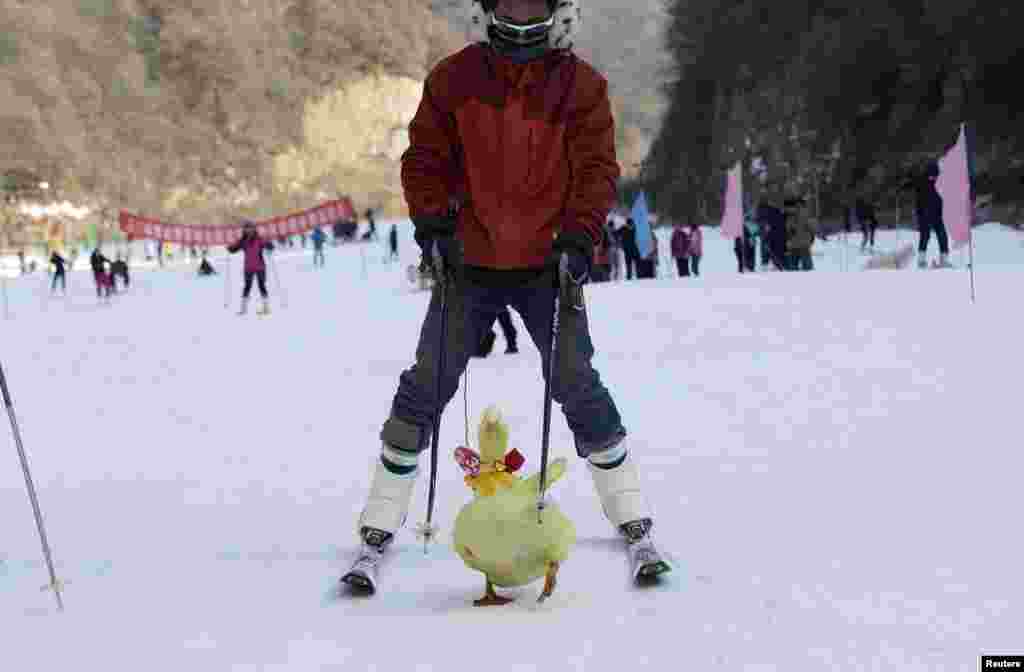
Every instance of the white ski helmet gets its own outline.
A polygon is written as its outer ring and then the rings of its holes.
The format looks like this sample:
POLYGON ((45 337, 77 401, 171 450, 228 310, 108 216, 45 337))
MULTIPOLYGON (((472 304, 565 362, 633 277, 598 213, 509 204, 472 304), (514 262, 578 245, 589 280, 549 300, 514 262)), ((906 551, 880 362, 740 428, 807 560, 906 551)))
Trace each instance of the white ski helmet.
MULTIPOLYGON (((581 8, 583 0, 548 0, 548 5, 553 15, 554 22, 548 33, 548 41, 551 48, 558 49, 571 49, 582 24, 582 13, 581 8)), ((469 39, 473 42, 490 42, 489 29, 498 0, 470 0, 469 29, 469 39)))

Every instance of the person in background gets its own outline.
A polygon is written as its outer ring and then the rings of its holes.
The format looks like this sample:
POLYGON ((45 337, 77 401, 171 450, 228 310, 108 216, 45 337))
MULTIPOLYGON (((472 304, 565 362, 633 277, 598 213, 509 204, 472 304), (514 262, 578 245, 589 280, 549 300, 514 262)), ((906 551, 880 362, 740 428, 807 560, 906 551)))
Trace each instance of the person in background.
POLYGON ((696 221, 691 221, 689 235, 689 257, 692 267, 692 275, 696 277, 700 276, 700 263, 703 252, 703 235, 702 230, 696 221))
POLYGON ((936 234, 940 251, 940 260, 937 267, 950 267, 948 237, 943 218, 943 206, 942 199, 936 188, 936 182, 939 175, 939 168, 937 163, 932 162, 927 167, 924 178, 918 181, 916 192, 916 202, 915 207, 918 223, 920 236, 918 250, 918 268, 925 268, 927 264, 927 249, 932 231, 936 234))
POLYGON ((621 246, 620 241, 611 218, 606 221, 605 230, 605 239, 607 243, 609 263, 609 279, 617 281, 621 279, 621 246))
POLYGON ((675 260, 679 277, 690 277, 689 259, 691 252, 691 242, 689 232, 685 230, 682 222, 677 222, 674 226, 670 244, 672 256, 675 260))
POLYGON ((129 268, 127 262, 121 255, 118 255, 117 260, 111 263, 111 274, 112 278, 120 278, 126 289, 130 286, 129 268))
POLYGON ((801 198, 790 198, 784 204, 787 216, 786 224, 787 234, 787 252, 790 261, 788 265, 791 270, 814 271, 813 259, 811 251, 816 235, 815 223, 807 209, 807 202, 801 198))
POLYGON ((227 248, 229 253, 244 252, 244 283, 241 306, 238 315, 244 315, 247 311, 247 306, 254 279, 257 283, 262 299, 262 306, 259 314, 269 314, 269 296, 266 285, 266 263, 264 257, 264 252, 274 250, 273 245, 258 234, 255 224, 247 220, 243 220, 243 235, 238 241, 227 248))
POLYGON ((112 290, 108 281, 108 275, 105 267, 111 263, 101 252, 97 246, 90 256, 90 265, 93 272, 96 287, 97 297, 101 299, 111 297, 112 290))
POLYGON ((202 277, 218 275, 215 269, 210 263, 206 256, 204 255, 198 268, 198 275, 202 277))
POLYGON ((320 227, 318 227, 312 231, 311 237, 313 244, 313 261, 314 267, 323 267, 325 264, 325 256, 324 247, 326 243, 326 235, 320 227))
POLYGON ((398 239, 397 224, 393 224, 389 232, 389 261, 396 261, 399 259, 398 250, 398 239))
POLYGON ((634 269, 640 259, 640 255, 636 240, 636 229, 634 219, 628 218, 625 225, 618 232, 621 245, 624 254, 626 270, 626 279, 631 280, 634 276, 634 269))
POLYGON ((49 261, 55 268, 51 284, 51 293, 55 293, 58 280, 61 285, 62 293, 66 294, 66 271, 65 267, 66 261, 55 249, 52 253, 49 261))
POLYGON ((861 197, 856 201, 856 215, 861 224, 863 237, 861 247, 862 252, 868 249, 873 251, 875 244, 875 234, 878 224, 874 205, 868 202, 865 198, 861 197))

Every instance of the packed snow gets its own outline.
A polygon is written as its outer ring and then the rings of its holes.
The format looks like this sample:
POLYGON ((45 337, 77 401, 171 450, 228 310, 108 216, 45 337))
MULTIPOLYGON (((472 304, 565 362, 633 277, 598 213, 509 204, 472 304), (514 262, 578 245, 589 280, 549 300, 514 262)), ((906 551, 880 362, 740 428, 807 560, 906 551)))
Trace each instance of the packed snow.
MULTIPOLYGON (((473 608, 484 584, 443 542, 426 551, 411 530, 426 514, 426 478, 420 478, 410 518, 382 572, 382 591, 368 600, 334 595, 356 548, 355 528, 399 372, 410 363, 428 296, 409 287, 405 268, 418 260, 407 223, 401 221, 401 263, 384 263, 387 222, 380 225, 382 242, 329 248, 325 270, 314 269, 308 249, 274 253, 272 315, 237 317, 240 259, 232 258, 226 295, 224 257, 217 278, 196 278, 194 263, 135 270, 130 291, 100 306, 88 271, 70 273, 68 297, 50 296, 43 273, 6 279, 0 348, 64 592, 66 611, 58 613, 45 568, 11 432, 0 431, 0 656, 9 670, 584 670, 968 670, 982 653, 1024 653, 1024 584, 1021 572, 1020 346, 1024 237, 992 223, 976 230, 976 303, 972 304, 967 270, 865 271, 858 235, 816 244, 816 272, 737 274, 731 245, 708 229, 701 278, 677 279, 669 267, 667 236, 662 238, 662 278, 589 286, 588 305, 598 368, 621 409, 656 518, 655 540, 676 562, 664 585, 638 591, 628 583, 626 555, 603 516, 561 413, 553 414, 553 455, 570 457, 570 472, 552 491, 580 534, 551 599, 537 606, 540 583, 518 590, 508 607, 473 608)), ((472 362, 468 377, 470 433, 487 404, 500 406, 531 474, 539 463, 542 391, 539 354, 531 346, 506 356, 500 335, 493 355, 472 362)), ((451 455, 466 433, 461 389, 443 417, 437 520, 447 542, 456 512, 471 496, 451 455)), ((879 249, 892 251, 914 238, 910 233, 878 232, 879 249)))

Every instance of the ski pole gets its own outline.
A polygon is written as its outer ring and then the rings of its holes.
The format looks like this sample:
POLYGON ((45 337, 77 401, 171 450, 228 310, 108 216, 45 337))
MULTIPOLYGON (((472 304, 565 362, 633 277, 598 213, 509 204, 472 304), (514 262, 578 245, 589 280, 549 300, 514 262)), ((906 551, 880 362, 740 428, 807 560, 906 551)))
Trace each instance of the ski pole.
POLYGON ((225 284, 225 301, 224 305, 225 309, 228 309, 230 305, 230 283, 231 257, 229 252, 226 257, 225 284))
POLYGON ((25 479, 28 492, 50 577, 50 584, 43 589, 52 589, 55 594, 59 611, 63 611, 63 603, 61 595, 62 583, 57 579, 53 565, 51 552, 45 531, 41 511, 24 449, 11 398, 2 366, 0 364, 0 388, 5 406, 7 410, 25 479))
POLYGON ((439 283, 440 321, 435 390, 435 400, 436 406, 433 422, 431 442, 431 468, 428 495, 428 502, 426 522, 421 527, 421 533, 424 539, 424 548, 426 553, 428 544, 436 531, 432 523, 436 492, 440 427, 443 408, 441 401, 446 360, 447 335, 450 279, 447 274, 439 246, 435 241, 432 251, 435 283, 439 283))
POLYGON ((273 252, 270 256, 271 267, 278 293, 281 297, 281 302, 282 308, 287 308, 287 303, 286 298, 277 268, 273 252))
POLYGON ((543 406, 542 447, 537 507, 538 523, 542 524, 542 514, 545 507, 544 496, 546 485, 546 474, 549 456, 551 415, 552 405, 552 382, 554 375, 560 324, 561 295, 564 283, 568 276, 568 256, 562 253, 554 282, 555 288, 553 304, 551 334, 551 340, 547 356, 543 406))

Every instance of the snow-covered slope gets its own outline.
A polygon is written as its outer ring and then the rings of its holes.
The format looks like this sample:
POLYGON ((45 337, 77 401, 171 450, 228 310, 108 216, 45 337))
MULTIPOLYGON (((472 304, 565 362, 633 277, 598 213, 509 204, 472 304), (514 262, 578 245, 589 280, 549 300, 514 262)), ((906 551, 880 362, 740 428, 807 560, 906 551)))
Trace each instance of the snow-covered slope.
MULTIPOLYGON (((384 265, 381 245, 329 249, 326 270, 313 270, 309 255, 282 253, 276 259, 275 312, 267 318, 236 317, 239 263, 233 263, 228 312, 223 277, 201 280, 185 270, 135 273, 131 292, 99 307, 86 272, 72 274, 69 298, 49 298, 39 274, 9 282, 10 320, 0 322, 0 347, 61 577, 67 581, 65 614, 39 589, 47 580, 14 446, 6 426, 0 427, 0 638, 5 669, 60 670, 655 670, 973 670, 981 652, 1020 652, 1024 607, 1020 531, 1019 343, 1024 249, 1013 232, 986 228, 978 232, 977 304, 970 305, 967 272, 843 272, 841 244, 819 245, 819 272, 737 275, 730 246, 708 230, 703 277, 594 285, 587 295, 598 367, 620 406, 655 511, 657 540, 677 561, 667 586, 637 593, 627 585, 625 559, 602 515, 561 413, 554 414, 553 454, 571 457, 570 472, 553 493, 576 524, 580 537, 551 600, 537 608, 538 584, 521 590, 516 605, 490 610, 470 606, 484 585, 443 543, 426 553, 407 529, 383 575, 382 593, 370 600, 330 600, 329 593, 355 547, 354 530, 398 374, 411 359, 428 296, 408 290, 404 269, 416 257, 403 224, 402 264, 384 265)), ((472 362, 469 378, 471 424, 488 403, 500 404, 531 474, 539 462, 542 383, 535 349, 505 357, 500 342, 491 358, 472 362)), ((447 539, 456 511, 470 496, 450 453, 465 435, 461 392, 444 417, 437 517, 447 539)), ((421 478, 410 523, 423 519, 427 484, 421 478)), ((902 241, 883 232, 879 246, 893 249, 902 241)))

